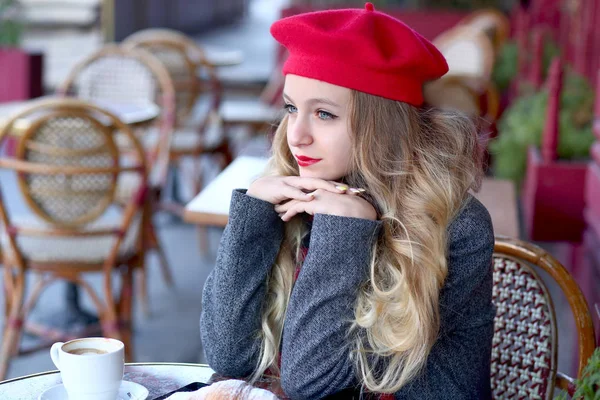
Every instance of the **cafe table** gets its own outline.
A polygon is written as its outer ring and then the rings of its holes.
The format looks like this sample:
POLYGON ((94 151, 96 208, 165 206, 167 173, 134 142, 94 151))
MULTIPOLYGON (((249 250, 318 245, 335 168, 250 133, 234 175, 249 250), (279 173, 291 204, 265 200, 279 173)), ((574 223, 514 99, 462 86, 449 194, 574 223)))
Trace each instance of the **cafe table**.
MULTIPOLYGON (((243 51, 235 50, 229 50, 213 47, 204 47, 203 52, 204 62, 219 70, 218 74, 221 80, 223 79, 222 74, 222 67, 236 67, 243 63, 244 59, 243 51)), ((197 69, 197 77, 202 80, 207 79, 205 68, 203 65, 199 65, 197 69)), ((196 53, 190 55, 193 61, 199 64, 200 60, 196 57, 196 53)))
MULTIPOLYGON (((227 224, 232 190, 238 188, 247 188, 253 180, 260 176, 266 166, 268 159, 263 157, 239 156, 213 180, 193 199, 186 206, 184 212, 184 220, 189 223, 206 226, 212 226, 223 227, 227 224)), ((494 228, 495 234, 515 238, 519 238, 519 228, 516 191, 511 181, 490 178, 484 178, 481 188, 475 195, 486 207, 490 213, 494 228)))
POLYGON ((208 63, 214 67, 226 67, 239 65, 243 62, 244 58, 243 52, 239 50, 228 50, 216 47, 205 46, 203 49, 205 59, 208 63))
MULTIPOLYGON (((206 364, 156 363, 130 363, 125 366, 124 380, 137 383, 145 387, 150 392, 146 400, 151 400, 162 395, 173 391, 194 382, 208 383, 215 372, 206 364)), ((60 371, 49 371, 0 382, 0 400, 36 400, 45 390, 62 383, 60 371)))
MULTIPOLYGON (((239 50, 222 48, 209 46, 203 47, 204 62, 217 69, 217 75, 222 86, 225 88, 231 87, 235 89, 247 88, 250 89, 256 86, 262 87, 268 83, 271 71, 266 71, 261 67, 256 67, 244 64, 245 57, 243 51, 239 50)), ((200 65, 197 69, 197 77, 203 81, 208 79, 205 68, 200 65)), ((192 61, 198 63, 199 61, 195 54, 191 54, 192 61)))

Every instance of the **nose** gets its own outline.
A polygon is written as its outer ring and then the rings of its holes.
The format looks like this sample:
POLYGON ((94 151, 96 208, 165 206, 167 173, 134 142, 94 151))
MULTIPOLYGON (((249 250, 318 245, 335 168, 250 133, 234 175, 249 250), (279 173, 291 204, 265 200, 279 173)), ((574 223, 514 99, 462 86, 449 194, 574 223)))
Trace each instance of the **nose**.
POLYGON ((313 142, 313 139, 310 126, 310 122, 306 118, 301 115, 298 115, 293 118, 289 118, 288 121, 287 129, 288 145, 290 146, 299 147, 309 145, 313 142))

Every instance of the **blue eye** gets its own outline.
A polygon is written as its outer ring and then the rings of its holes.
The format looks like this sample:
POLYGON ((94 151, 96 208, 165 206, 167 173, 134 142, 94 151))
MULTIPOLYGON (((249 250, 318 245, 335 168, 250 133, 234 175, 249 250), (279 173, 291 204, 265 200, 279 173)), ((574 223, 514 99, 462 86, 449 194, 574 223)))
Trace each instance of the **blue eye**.
POLYGON ((317 113, 319 119, 324 120, 332 120, 338 117, 326 111, 319 110, 317 113))
POLYGON ((291 104, 286 104, 285 103, 284 108, 289 114, 294 113, 298 111, 296 107, 291 104))

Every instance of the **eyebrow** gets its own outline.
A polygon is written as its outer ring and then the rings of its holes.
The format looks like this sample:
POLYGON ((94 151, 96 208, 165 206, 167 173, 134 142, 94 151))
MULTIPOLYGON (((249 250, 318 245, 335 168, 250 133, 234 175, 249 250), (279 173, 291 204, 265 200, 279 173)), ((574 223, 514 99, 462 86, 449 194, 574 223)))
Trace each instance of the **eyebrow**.
MULTIPOLYGON (((309 104, 327 104, 334 107, 341 108, 341 105, 340 105, 329 99, 325 98, 314 98, 307 100, 308 105, 309 104)), ((287 94, 283 93, 283 96, 284 100, 290 101, 291 103, 295 103, 294 102, 287 94)))

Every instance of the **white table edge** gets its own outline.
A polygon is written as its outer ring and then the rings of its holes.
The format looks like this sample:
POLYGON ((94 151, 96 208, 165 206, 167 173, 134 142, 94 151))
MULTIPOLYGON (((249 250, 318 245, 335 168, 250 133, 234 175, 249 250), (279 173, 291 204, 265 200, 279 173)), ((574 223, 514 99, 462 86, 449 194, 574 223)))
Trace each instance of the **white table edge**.
MULTIPOLYGON (((170 366, 181 366, 209 368, 211 367, 207 364, 186 363, 166 362, 142 362, 140 363, 125 363, 125 367, 151 366, 159 366, 163 365, 170 366)), ((33 378, 60 373, 60 370, 51 370, 23 376, 0 381, 0 385, 7 384, 31 378, 33 378)))

